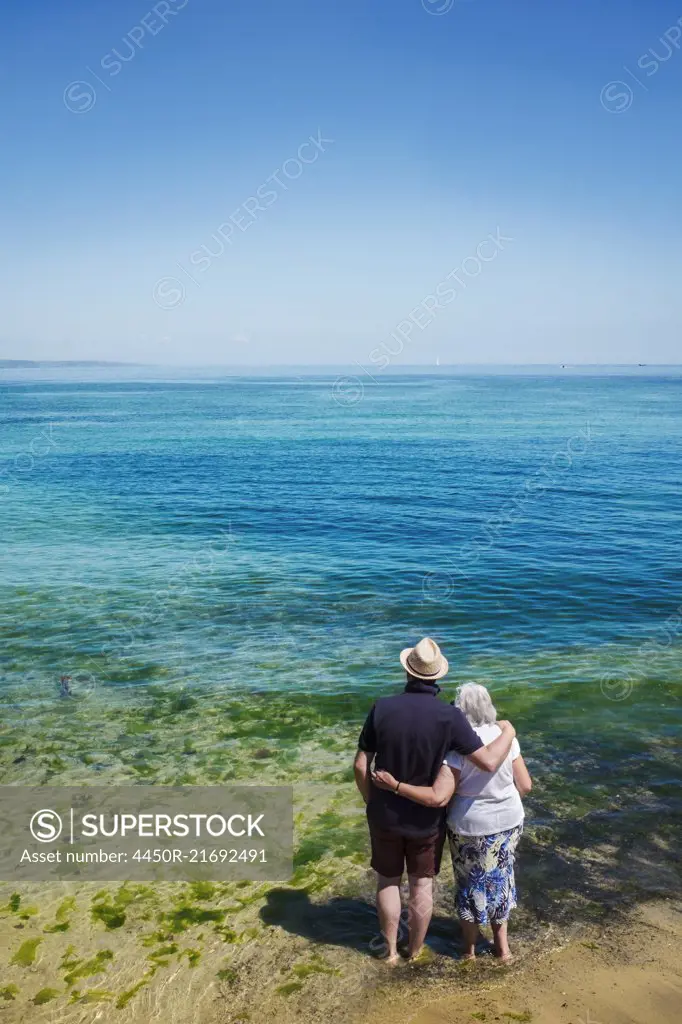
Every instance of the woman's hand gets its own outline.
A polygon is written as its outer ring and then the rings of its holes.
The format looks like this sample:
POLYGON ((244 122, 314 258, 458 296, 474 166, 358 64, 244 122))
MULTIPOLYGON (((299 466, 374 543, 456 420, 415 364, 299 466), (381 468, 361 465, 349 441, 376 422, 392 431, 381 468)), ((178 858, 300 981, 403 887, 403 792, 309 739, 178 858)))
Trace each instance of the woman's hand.
POLYGON ((399 782, 387 771, 383 770, 380 770, 372 772, 372 782, 380 789, 385 790, 396 791, 399 782))

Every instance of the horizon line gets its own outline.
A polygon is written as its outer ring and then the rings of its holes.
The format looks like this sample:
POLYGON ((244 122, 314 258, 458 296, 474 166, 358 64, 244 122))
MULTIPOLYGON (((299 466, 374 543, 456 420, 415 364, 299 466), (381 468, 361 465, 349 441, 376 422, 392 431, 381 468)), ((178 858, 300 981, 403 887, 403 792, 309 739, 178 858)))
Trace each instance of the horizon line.
MULTIPOLYGON (((364 367, 356 362, 312 363, 264 363, 250 362, 246 363, 182 362, 146 362, 113 360, 61 359, 16 359, 2 358, 0 362, 0 368, 53 366, 166 368, 244 368, 339 369, 355 368, 367 372, 364 367)), ((599 363, 577 362, 571 363, 541 362, 488 362, 463 362, 434 364, 429 363, 400 364, 390 368, 394 371, 402 369, 427 369, 438 370, 461 367, 550 367, 558 369, 573 369, 589 367, 599 368, 612 367, 643 368, 682 367, 682 362, 650 363, 631 362, 619 363, 615 362, 599 363)), ((378 374, 384 372, 384 368, 375 370, 378 374)))

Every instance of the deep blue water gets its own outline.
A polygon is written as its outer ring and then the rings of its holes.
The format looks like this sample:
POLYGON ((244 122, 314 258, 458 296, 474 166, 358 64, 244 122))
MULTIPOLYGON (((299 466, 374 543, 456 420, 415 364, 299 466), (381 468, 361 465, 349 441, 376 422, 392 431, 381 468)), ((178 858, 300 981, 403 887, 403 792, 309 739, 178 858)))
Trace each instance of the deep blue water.
MULTIPOLYGON (((95 671, 105 686, 140 685, 159 676, 245 688, 293 687, 326 690, 387 686, 397 679, 397 651, 426 632, 442 642, 456 675, 501 674, 546 686, 627 665, 643 666, 638 650, 682 604, 682 378, 678 375, 487 375, 387 376, 361 393, 334 384, 334 376, 223 377, 145 379, 145 372, 92 371, 85 380, 71 373, 5 372, 0 382, 0 525, 4 542, 0 614, 4 636, 3 685, 40 692, 63 672, 95 671)), ((675 630, 665 655, 678 668, 675 630)))

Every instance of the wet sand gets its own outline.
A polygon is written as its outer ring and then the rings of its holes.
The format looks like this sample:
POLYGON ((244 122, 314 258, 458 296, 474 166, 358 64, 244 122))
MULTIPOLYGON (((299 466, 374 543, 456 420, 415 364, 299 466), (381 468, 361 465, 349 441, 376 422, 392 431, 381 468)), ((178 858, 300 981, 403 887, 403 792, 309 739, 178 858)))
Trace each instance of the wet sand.
POLYGON ((420 994, 418 976, 421 968, 403 968, 391 995, 384 993, 363 1015, 361 1024, 469 1024, 473 1022, 535 1022, 542 1024, 675 1024, 682 1019, 682 964, 679 953, 682 940, 682 903, 670 901, 644 905, 632 911, 627 920, 574 938, 563 947, 525 958, 507 968, 483 962, 459 964, 460 980, 437 981, 428 977, 429 968, 423 968, 424 989, 420 994))

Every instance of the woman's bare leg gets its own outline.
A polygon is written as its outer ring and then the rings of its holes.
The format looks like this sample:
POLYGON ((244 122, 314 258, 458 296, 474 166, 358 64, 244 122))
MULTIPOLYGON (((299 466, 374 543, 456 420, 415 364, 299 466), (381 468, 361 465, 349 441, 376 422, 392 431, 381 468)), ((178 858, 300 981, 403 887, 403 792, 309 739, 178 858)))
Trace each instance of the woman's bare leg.
POLYGON ((475 957, 476 944, 478 940, 480 933, 478 924, 464 920, 460 920, 465 946, 465 951, 462 958, 470 959, 475 957))
POLYGON ((507 933, 507 926, 508 922, 506 920, 501 922, 491 922, 493 933, 495 951, 495 955, 502 961, 506 961, 511 959, 511 955, 508 944, 507 933))

